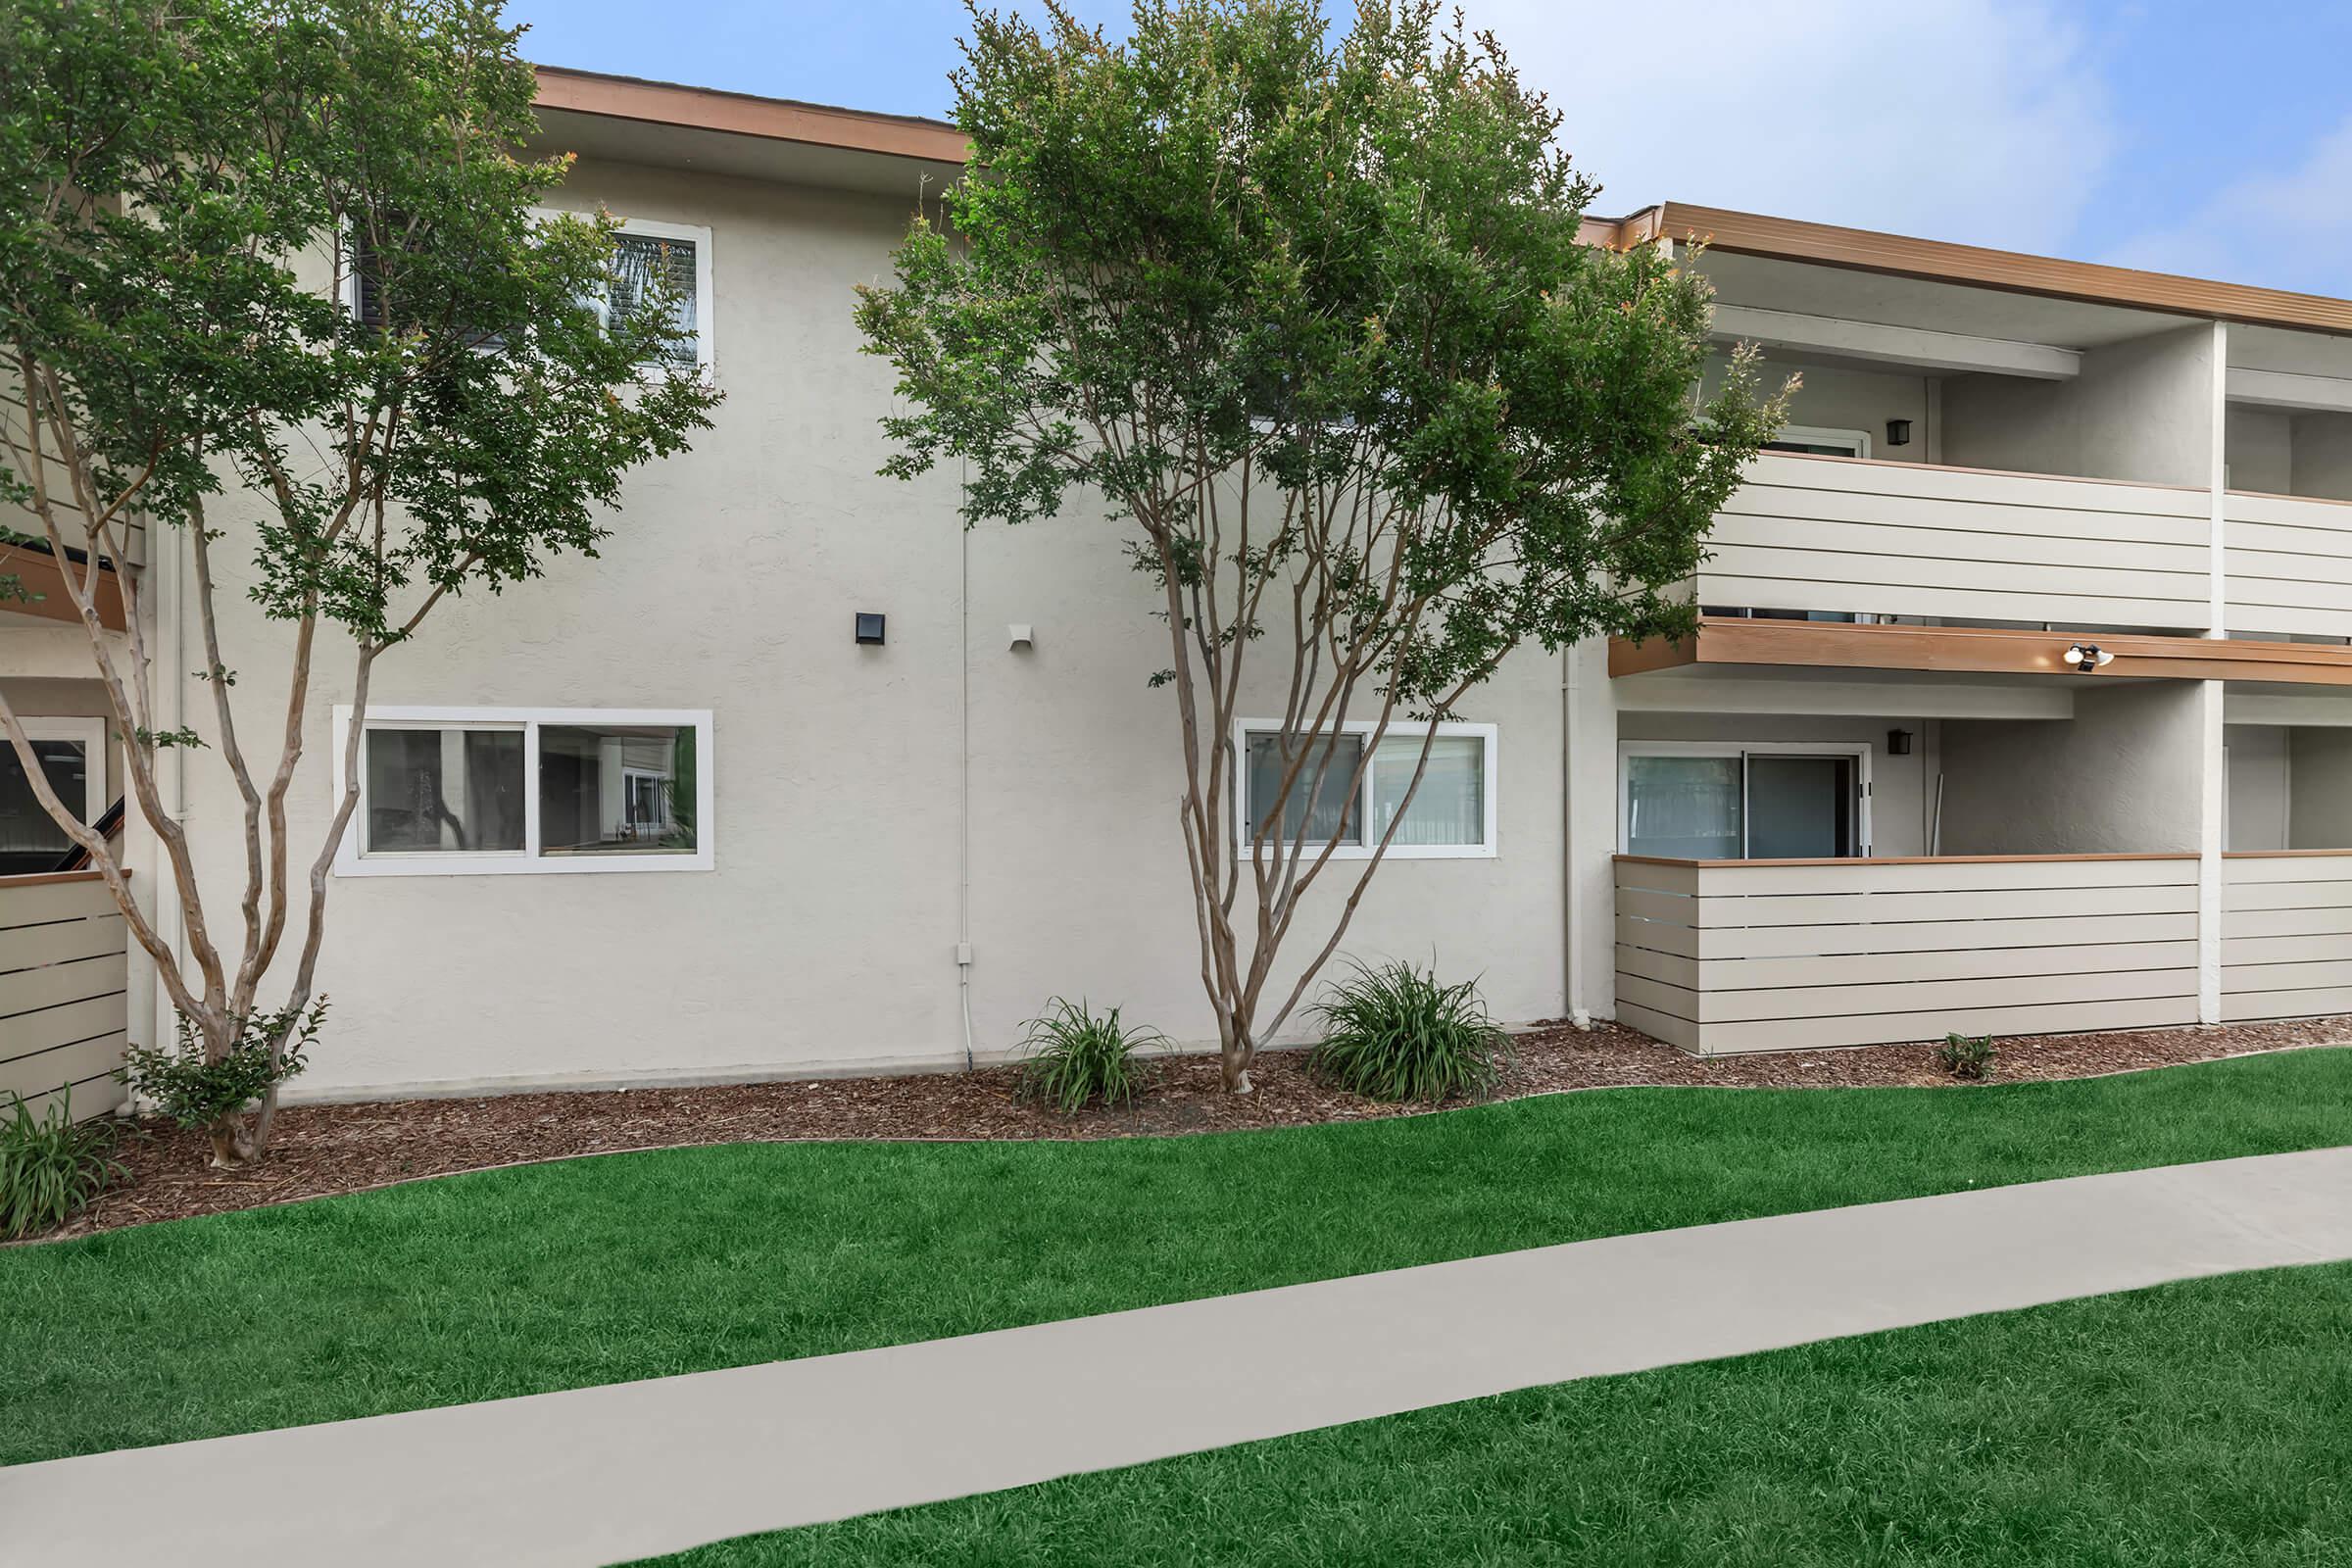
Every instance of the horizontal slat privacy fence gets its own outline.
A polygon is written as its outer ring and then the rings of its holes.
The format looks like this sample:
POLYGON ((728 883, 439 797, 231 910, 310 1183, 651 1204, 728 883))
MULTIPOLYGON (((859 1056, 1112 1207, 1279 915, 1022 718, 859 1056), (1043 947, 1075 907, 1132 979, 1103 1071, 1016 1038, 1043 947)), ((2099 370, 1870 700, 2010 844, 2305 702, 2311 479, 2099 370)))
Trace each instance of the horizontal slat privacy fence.
POLYGON ((2224 500, 2227 615, 2230 630, 2262 633, 2341 636, 2352 611, 2352 503, 2231 492, 2224 500))
POLYGON ((2352 851, 2230 855, 2224 859, 2223 941, 2223 1015, 2226 1022, 2352 1012, 2352 851))
POLYGON ((0 878, 0 1108, 20 1094, 41 1114, 52 1097, 70 1090, 72 1110, 78 1119, 102 1113, 121 1103, 124 1091, 109 1075, 122 1064, 126 1017, 125 925, 99 874, 94 871, 0 878))
POLYGON ((2131 625, 2202 631, 2210 626, 2210 494, 2199 490, 1768 452, 1757 458, 1715 525, 1697 583, 1697 600, 1707 606, 2131 625))
POLYGON ((1950 1032, 2015 1034, 2193 1023, 2197 1016, 2198 860, 2194 856, 1696 861, 1619 856, 1616 866, 1617 999, 1620 1021, 1701 1055, 1937 1039, 1950 1032))

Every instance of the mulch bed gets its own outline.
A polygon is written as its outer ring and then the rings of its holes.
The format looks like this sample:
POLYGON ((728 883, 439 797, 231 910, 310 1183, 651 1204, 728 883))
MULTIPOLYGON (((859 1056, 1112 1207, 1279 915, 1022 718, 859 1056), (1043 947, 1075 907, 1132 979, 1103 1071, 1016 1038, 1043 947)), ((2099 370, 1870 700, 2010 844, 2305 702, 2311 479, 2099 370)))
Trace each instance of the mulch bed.
MULTIPOLYGON (((1259 1058, 1250 1097, 1224 1095, 1213 1056, 1175 1056, 1152 1063, 1149 1091, 1133 1107, 1065 1115, 1016 1098, 1014 1070, 1001 1066, 964 1074, 832 1079, 731 1086, 550 1093, 290 1107, 280 1113, 268 1157, 252 1172, 209 1170, 204 1139, 150 1119, 122 1140, 117 1154, 129 1176, 53 1238, 342 1194, 432 1176, 593 1153, 692 1145, 784 1141, 1095 1139, 1298 1126, 1421 1113, 1432 1107, 1388 1105, 1325 1088, 1303 1071, 1303 1054, 1280 1051, 1259 1058)), ((1837 1087, 1950 1085, 1926 1045, 1884 1046, 1700 1059, 1613 1024, 1583 1031, 1555 1022, 1517 1037, 1499 1098, 1624 1086, 1837 1087)), ((2017 1038, 1998 1041, 1997 1082, 2066 1079, 2352 1041, 2352 1019, 2334 1019, 2017 1038)))

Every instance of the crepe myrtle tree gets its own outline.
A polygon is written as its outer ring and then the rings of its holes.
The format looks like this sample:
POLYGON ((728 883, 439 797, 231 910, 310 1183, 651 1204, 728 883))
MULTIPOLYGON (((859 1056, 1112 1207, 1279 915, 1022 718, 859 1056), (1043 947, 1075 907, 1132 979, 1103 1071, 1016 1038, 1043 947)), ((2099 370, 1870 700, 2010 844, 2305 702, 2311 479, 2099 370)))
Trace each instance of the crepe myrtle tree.
POLYGON ((684 447, 711 407, 676 299, 661 284, 620 286, 610 217, 548 217, 533 204, 564 175, 566 159, 532 155, 534 76, 490 0, 0 0, 0 476, 25 545, 54 559, 122 743, 126 789, 182 913, 184 958, 129 886, 116 852, 53 792, 3 694, 0 722, 40 804, 103 877, 171 1000, 201 1087, 249 1086, 199 1112, 219 1165, 250 1161, 267 1146, 278 1084, 318 1022, 314 991, 332 858, 357 806, 362 727, 373 668, 455 595, 510 589, 565 553, 593 554, 627 471, 684 447), (163 705, 140 573, 124 564, 135 519, 187 560, 185 605, 203 687, 188 716, 163 705), (299 847, 289 817, 315 666, 330 658, 347 670, 353 717, 330 821, 299 847), (223 770, 242 806, 242 869, 206 883, 162 779, 171 755, 223 770), (224 595, 251 600, 241 658, 270 660, 267 701, 245 701, 223 649, 224 595), (99 608, 106 579, 120 586, 126 630, 107 631, 99 608))
POLYGON ((1517 647, 1686 631, 1694 612, 1672 591, 1695 570, 1710 518, 1780 416, 1744 354, 1712 397, 1699 398, 1711 298, 1703 278, 1661 247, 1604 248, 1579 240, 1581 215, 1596 192, 1554 142, 1562 117, 1521 82, 1493 36, 1445 30, 1427 0, 1367 4, 1340 36, 1316 0, 1137 0, 1128 40, 1116 46, 1051 2, 1045 30, 976 8, 954 87, 977 172, 912 224, 888 285, 864 289, 857 311, 869 350, 895 366, 904 411, 884 421, 899 477, 960 462, 965 524, 1036 520, 1082 497, 1117 524, 1166 631, 1183 769, 1177 807, 1226 1086, 1246 1092, 1255 1051, 1278 1033, 1339 945, 1405 812, 1366 828, 1367 858, 1334 861, 1340 832, 1306 803, 1358 802, 1363 771, 1390 732, 1418 743, 1407 807, 1437 731, 1517 647), (1236 717, 1259 708, 1279 712, 1278 780, 1239 823, 1236 717), (1313 947, 1278 983, 1277 956, 1305 921, 1313 947), (1322 740, 1366 719, 1371 729, 1352 750, 1322 740), (1308 901, 1328 872, 1344 884, 1338 900, 1308 901))

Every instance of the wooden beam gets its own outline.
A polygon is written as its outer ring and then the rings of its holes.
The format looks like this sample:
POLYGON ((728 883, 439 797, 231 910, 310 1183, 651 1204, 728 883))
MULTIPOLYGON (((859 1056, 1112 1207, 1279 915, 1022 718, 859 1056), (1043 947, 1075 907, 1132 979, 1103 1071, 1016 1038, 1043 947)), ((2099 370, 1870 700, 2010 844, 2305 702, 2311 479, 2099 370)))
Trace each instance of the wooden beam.
POLYGON ((2352 686, 2352 647, 2194 637, 1996 628, 1837 623, 1708 616, 1692 642, 1637 645, 1613 638, 1609 657, 1612 677, 1699 663, 1924 670, 2040 675, 2078 681, 2130 677, 2236 680, 2352 686), (2064 662, 2064 650, 2075 640, 2093 642, 2116 658, 2095 673, 2082 674, 2064 662))
MULTIPOLYGON (((48 553, 12 545, 0 545, 0 576, 18 576, 24 590, 38 599, 0 601, 0 610, 76 624, 81 619, 57 560, 48 553)), ((101 566, 97 574, 95 598, 102 626, 117 631, 127 629, 120 581, 112 567, 101 566)), ((74 564, 75 581, 80 580, 87 567, 74 564)))
POLYGON ((851 110, 603 74, 541 66, 536 68, 538 108, 621 120, 720 131, 747 136, 960 165, 967 160, 968 140, 958 128, 938 121, 851 110))

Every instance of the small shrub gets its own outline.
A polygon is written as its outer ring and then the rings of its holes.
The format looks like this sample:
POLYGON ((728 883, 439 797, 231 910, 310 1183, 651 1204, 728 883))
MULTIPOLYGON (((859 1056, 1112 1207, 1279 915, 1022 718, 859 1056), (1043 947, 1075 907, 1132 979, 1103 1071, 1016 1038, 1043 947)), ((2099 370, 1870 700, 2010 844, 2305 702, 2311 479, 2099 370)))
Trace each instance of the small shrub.
POLYGON ((1939 1067, 1954 1079, 1981 1080, 1988 1077, 1997 1054, 1990 1035, 1971 1037, 1954 1032, 1948 1034, 1943 1042, 1935 1048, 1935 1057, 1939 1067))
POLYGON ((125 1052, 125 1064, 114 1075, 183 1129, 213 1129, 260 1100, 270 1088, 299 1074, 308 1065, 304 1053, 315 1042, 324 1022, 328 1000, 321 998, 298 1020, 290 1011, 258 1012, 245 1019, 236 1044, 220 1060, 208 1061, 193 1025, 183 1016, 176 1019, 175 1044, 171 1050, 130 1046, 125 1052), (270 1042, 281 1030, 286 1037, 281 1052, 273 1062, 270 1042))
POLYGON ((1356 963, 1352 976, 1333 983, 1329 997, 1314 1009, 1326 1024, 1324 1037, 1309 1053, 1309 1070, 1333 1085, 1378 1101, 1437 1102, 1457 1096, 1482 1099, 1493 1093, 1508 1051, 1508 1039, 1488 1015, 1473 979, 1449 985, 1399 960, 1373 969, 1356 963))
POLYGON ((103 1120, 74 1123, 71 1114, 70 1094, 61 1094, 37 1119, 23 1097, 12 1095, 13 1105, 6 1121, 0 1121, 0 1237, 12 1240, 59 1226, 123 1174, 122 1166, 111 1157, 117 1129, 103 1120))
POLYGON ((1020 1078, 1021 1097, 1047 1100, 1067 1115, 1098 1100, 1106 1107, 1133 1102, 1141 1081, 1135 1056, 1141 1050, 1166 1047, 1166 1037, 1147 1027, 1123 1028, 1117 1006, 1098 1017, 1083 999, 1075 1005, 1058 997, 1050 1002, 1044 1014, 1028 1023, 1020 1078))

